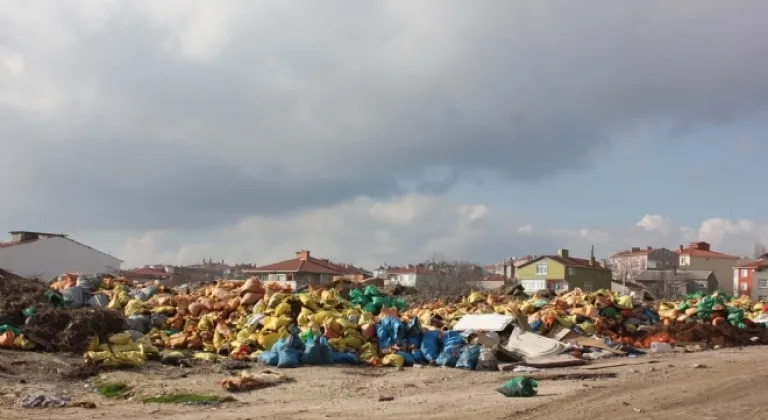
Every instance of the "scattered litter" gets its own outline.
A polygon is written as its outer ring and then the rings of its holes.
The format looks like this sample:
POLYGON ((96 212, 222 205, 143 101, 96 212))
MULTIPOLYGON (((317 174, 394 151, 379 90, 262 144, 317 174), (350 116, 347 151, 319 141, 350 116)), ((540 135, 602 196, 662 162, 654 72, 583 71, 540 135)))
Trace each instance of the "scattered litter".
POLYGON ((39 394, 35 395, 31 395, 24 398, 16 404, 18 408, 32 409, 39 408, 57 408, 66 407, 70 400, 69 398, 52 395, 39 394))
POLYGON ((536 381, 528 377, 515 377, 506 382, 502 387, 497 389, 498 392, 507 397, 531 397, 536 395, 538 385, 536 381))
POLYGON ((252 375, 245 371, 242 371, 240 375, 223 379, 218 382, 222 387, 225 390, 229 392, 240 392, 269 387, 290 381, 289 378, 279 373, 268 370, 252 375))

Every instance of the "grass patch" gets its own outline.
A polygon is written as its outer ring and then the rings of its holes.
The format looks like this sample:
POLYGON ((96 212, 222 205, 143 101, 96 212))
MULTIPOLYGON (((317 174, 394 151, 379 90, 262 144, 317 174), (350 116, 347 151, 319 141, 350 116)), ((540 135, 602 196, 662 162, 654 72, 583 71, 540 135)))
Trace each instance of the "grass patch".
POLYGON ((121 398, 126 396, 126 394, 132 390, 132 387, 124 383, 114 382, 112 383, 107 383, 99 384, 95 385, 96 391, 101 395, 107 398, 121 398))
POLYGON ((176 394, 171 394, 152 397, 144 400, 145 403, 177 404, 212 404, 235 401, 233 397, 221 397, 214 395, 207 395, 193 394, 180 393, 176 394))

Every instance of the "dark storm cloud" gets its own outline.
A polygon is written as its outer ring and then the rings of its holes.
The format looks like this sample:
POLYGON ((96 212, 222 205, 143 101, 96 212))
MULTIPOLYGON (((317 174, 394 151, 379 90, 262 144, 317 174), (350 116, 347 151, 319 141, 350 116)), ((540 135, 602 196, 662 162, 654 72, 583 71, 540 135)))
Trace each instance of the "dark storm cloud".
MULTIPOLYGON (((397 179, 413 179, 420 191, 441 191, 479 171, 490 171, 512 180, 531 181, 590 166, 594 150, 613 140, 610 134, 638 123, 671 122, 677 124, 726 123, 765 108, 768 97, 768 31, 764 24, 768 3, 701 1, 608 5, 592 8, 560 2, 485 2, 482 7, 464 2, 361 2, 285 3, 271 7, 251 1, 220 3, 233 9, 231 20, 223 26, 189 27, 196 20, 169 8, 164 14, 125 2, 98 25, 84 25, 92 16, 68 7, 51 13, 49 24, 31 28, 40 38, 57 37, 64 46, 47 48, 12 22, 14 7, 0 21, 0 44, 27 57, 29 72, 43 87, 56 88, 64 99, 54 116, 41 119, 38 113, 0 102, 0 129, 7 168, 16 174, 13 182, 0 182, 4 193, 25 192, 15 205, 0 214, 15 224, 45 216, 50 223, 69 228, 107 226, 138 229, 165 226, 203 226, 227 223, 246 214, 287 212, 334 203, 359 194, 386 195, 397 193, 397 179), (185 57, 178 50, 204 43, 219 30, 231 32, 214 55, 185 57), (445 168, 450 176, 438 181, 422 181, 429 168, 445 168), (34 169, 14 162, 22 162, 35 161, 34 169)), ((13 79, 0 87, 25 91, 13 79)), ((194 2, 181 2, 179 7, 196 7, 194 2)))

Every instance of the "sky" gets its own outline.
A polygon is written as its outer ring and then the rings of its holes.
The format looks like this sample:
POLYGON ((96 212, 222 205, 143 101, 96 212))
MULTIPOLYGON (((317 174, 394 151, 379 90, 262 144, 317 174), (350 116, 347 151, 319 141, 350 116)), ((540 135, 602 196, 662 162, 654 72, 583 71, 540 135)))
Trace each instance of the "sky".
POLYGON ((768 2, 697 0, 594 3, 594 7, 562 1, 491 0, 477 4, 457 0, 389 1, 131 0, 0 0, 0 141, 2 161, 0 229, 60 232, 125 260, 125 265, 199 263, 203 258, 260 264, 291 258, 301 248, 325 258, 372 268, 382 264, 408 264, 436 256, 486 263, 520 255, 555 253, 565 247, 572 255, 604 257, 631 246, 676 246, 696 240, 709 240, 714 250, 748 256, 757 240, 768 243, 768 198, 763 192, 768 141, 768 2))

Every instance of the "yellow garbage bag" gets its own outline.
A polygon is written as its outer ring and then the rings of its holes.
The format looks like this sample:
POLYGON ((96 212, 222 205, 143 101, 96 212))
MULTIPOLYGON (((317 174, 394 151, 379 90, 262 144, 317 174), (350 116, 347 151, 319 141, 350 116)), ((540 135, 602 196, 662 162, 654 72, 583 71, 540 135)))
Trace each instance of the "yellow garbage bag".
POLYGON ((633 301, 631 296, 620 296, 616 304, 617 307, 621 309, 632 309, 633 307, 633 301))
POLYGON ((115 293, 107 306, 107 309, 116 310, 122 310, 122 303, 121 305, 119 294, 115 293))
POLYGON ((130 343, 113 345, 112 344, 111 349, 113 353, 125 352, 140 351, 139 347, 136 343, 132 342, 128 342, 130 343))
POLYGON ((346 343, 344 339, 342 338, 335 338, 327 340, 328 344, 331 348, 337 352, 344 352, 346 349, 346 343))
POLYGON ((304 307, 309 308, 313 312, 320 310, 316 298, 312 295, 307 293, 303 293, 298 295, 301 302, 304 307))
POLYGON ((129 333, 125 332, 121 333, 119 333, 111 335, 108 339, 108 343, 115 345, 121 345, 128 344, 132 341, 132 337, 129 333))
POLYGON ((297 322, 299 326, 306 326, 311 322, 311 318, 314 314, 311 310, 305 307, 303 307, 300 313, 297 318, 297 322))
POLYGON ((590 322, 584 322, 578 325, 580 326, 580 327, 585 334, 590 335, 595 334, 597 330, 595 324, 594 324, 590 322))
POLYGON ((279 317, 271 316, 264 318, 261 322, 264 329, 269 330, 276 331, 291 324, 291 319, 286 317, 279 317))
POLYGON ((344 336, 343 341, 346 347, 351 348, 355 350, 359 350, 366 342, 362 335, 359 331, 352 329, 348 329, 344 331, 344 336))
POLYGON ((363 311, 360 315, 358 322, 358 325, 363 325, 368 324, 374 322, 374 316, 373 314, 369 312, 363 311))
POLYGON ((267 306, 268 309, 274 309, 288 297, 290 296, 290 295, 283 293, 274 293, 270 298, 268 303, 267 306))
POLYGON ((524 314, 529 315, 534 313, 535 312, 535 308, 531 301, 525 303, 520 307, 520 311, 524 314))
POLYGON ((150 310, 154 314, 174 315, 176 312, 176 307, 172 306, 158 306, 150 310))
POLYGON ((220 359, 220 358, 221 357, 214 353, 206 352, 196 352, 193 354, 193 358, 197 360, 206 361, 216 361, 220 359))
POLYGON ((340 318, 335 318, 333 321, 334 324, 338 325, 339 329, 343 330, 352 329, 353 329, 357 326, 351 322, 347 319, 343 317, 338 317, 340 318))
POLYGON ((319 325, 323 324, 325 320, 331 317, 333 317, 333 313, 330 311, 320 311, 315 314, 311 317, 311 321, 319 325))
POLYGON ((399 368, 404 366, 404 359, 401 355, 397 354, 387 354, 382 360, 382 365, 387 366, 393 366, 399 368))
POLYGON ((558 316, 556 319, 559 324, 566 328, 572 328, 576 323, 575 316, 565 317, 558 316))
POLYGON ((270 350, 272 347, 283 335, 279 332, 270 332, 262 331, 257 334, 256 340, 258 344, 266 350, 270 350))
POLYGON ((291 306, 290 303, 284 301, 277 305, 274 310, 273 315, 276 316, 281 316, 290 314, 291 310, 291 306))
POLYGON ((478 292, 471 292, 468 298, 468 302, 471 303, 475 303, 485 301, 487 298, 482 294, 478 292))
POLYGON ((335 289, 326 289, 328 290, 323 290, 321 294, 321 301, 326 304, 329 305, 333 306, 338 303, 338 297, 335 289))
POLYGON ((133 316, 143 310, 143 302, 135 299, 130 301, 125 305, 124 310, 124 315, 127 317, 133 316))
POLYGON ((360 356, 361 360, 368 360, 373 358, 377 356, 377 350, 374 344, 369 342, 365 344, 360 348, 360 356))
POLYGON ((200 318, 197 327, 198 331, 211 331, 215 326, 213 321, 213 317, 209 314, 207 314, 201 317, 200 318))
POLYGON ((252 311, 253 314, 260 314, 265 312, 267 308, 265 303, 263 299, 262 299, 253 306, 252 311))

